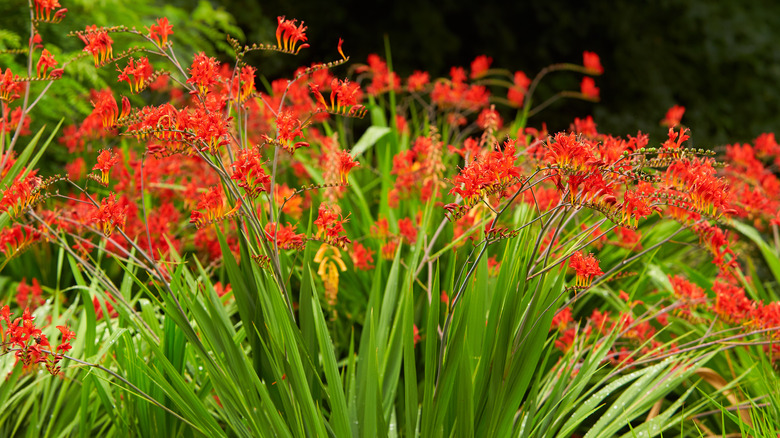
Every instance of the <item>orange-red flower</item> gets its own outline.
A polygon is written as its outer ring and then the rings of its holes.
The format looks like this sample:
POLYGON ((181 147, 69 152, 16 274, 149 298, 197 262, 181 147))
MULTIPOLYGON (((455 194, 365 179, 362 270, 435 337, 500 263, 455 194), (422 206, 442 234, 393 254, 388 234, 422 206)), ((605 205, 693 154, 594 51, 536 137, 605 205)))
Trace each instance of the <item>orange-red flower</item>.
POLYGON ((207 56, 202 51, 194 56, 193 62, 189 70, 190 77, 186 82, 196 85, 198 94, 205 96, 208 92, 210 87, 217 82, 218 76, 218 64, 216 59, 207 56))
POLYGON ((594 277, 603 274, 603 273, 599 266, 598 260, 591 254, 583 256, 581 251, 576 251, 570 258, 569 266, 575 271, 576 277, 576 286, 581 287, 589 287, 594 277))
POLYGON ((470 78, 475 79, 479 78, 485 75, 489 69, 492 63, 493 59, 485 55, 479 55, 472 61, 471 65, 471 69, 470 78))
POLYGON ((307 37, 305 34, 307 27, 303 25, 302 21, 300 25, 296 25, 296 20, 286 20, 284 16, 278 16, 278 24, 276 32, 277 46, 280 50, 287 53, 296 54, 303 48, 309 47, 309 44, 301 44, 299 47, 298 44, 307 41, 307 37))
POLYGON ((347 151, 341 150, 338 155, 339 165, 339 171, 340 179, 342 184, 348 184, 348 175, 352 168, 359 166, 359 162, 354 161, 351 155, 347 151))
POLYGON ((583 96, 587 99, 598 101, 599 99, 599 88, 595 86, 595 81, 590 77, 584 77, 581 82, 580 89, 583 96))
POLYGON ((333 208, 324 204, 321 204, 318 211, 318 217, 313 223, 319 227, 317 236, 322 238, 328 244, 345 249, 350 240, 345 236, 340 235, 345 232, 343 225, 349 219, 343 217, 333 208))
POLYGON ((525 94, 526 94, 531 83, 531 80, 527 77, 525 73, 521 71, 514 72, 514 84, 508 91, 507 99, 518 107, 523 105, 525 94))
POLYGON ((107 30, 99 28, 95 25, 87 26, 85 31, 78 34, 80 38, 85 45, 84 51, 92 54, 94 59, 95 66, 98 67, 112 57, 112 47, 113 41, 109 36, 107 30))
POLYGON ((118 78, 118 82, 125 81, 130 85, 132 92, 137 93, 141 91, 144 85, 145 81, 151 77, 153 73, 153 67, 150 65, 147 57, 143 57, 138 60, 137 64, 134 62, 134 58, 130 57, 127 65, 122 71, 117 66, 117 71, 120 71, 118 78), (129 76, 133 77, 132 82, 129 76))
POLYGON ((305 234, 299 234, 294 231, 296 231, 295 227, 288 222, 286 226, 281 226, 274 222, 268 222, 264 228, 267 239, 272 242, 276 239, 278 247, 282 249, 293 249, 301 251, 305 248, 306 237, 305 234))
POLYGON ((47 49, 43 49, 41 56, 37 64, 36 69, 36 73, 38 78, 45 78, 47 75, 47 70, 56 66, 58 63, 47 49))
POLYGON ((235 161, 232 166, 234 171, 231 178, 237 181, 238 186, 243 188, 250 197, 254 198, 258 196, 263 192, 267 190, 266 185, 270 183, 270 177, 265 171, 262 166, 264 162, 260 153, 256 148, 238 150, 239 151, 235 161))
POLYGON ((374 268, 374 266, 370 264, 374 261, 373 257, 374 251, 364 246, 358 242, 353 242, 352 247, 352 251, 350 252, 350 256, 352 260, 355 267, 360 270, 368 270, 374 268))
POLYGON ((169 24, 167 17, 162 17, 157 20, 156 24, 151 25, 149 29, 149 38, 155 40, 159 45, 164 46, 168 43, 168 36, 173 34, 173 26, 169 24))
POLYGON ((583 64, 590 74, 594 74, 599 75, 603 74, 604 70, 600 62, 599 56, 595 52, 583 51, 583 64))
POLYGON ((221 186, 216 185, 211 187, 202 194, 195 210, 191 212, 190 223, 194 223, 198 229, 216 222, 227 218, 235 214, 239 211, 241 204, 241 200, 237 200, 236 205, 227 212, 221 186))
POLYGON ((665 118, 661 121, 661 125, 670 127, 671 128, 678 126, 680 123, 685 111, 685 107, 678 105, 673 105, 667 112, 665 118))
POLYGON ((19 93, 23 87, 21 82, 17 82, 18 75, 14 76, 10 68, 7 68, 4 74, 0 78, 0 99, 9 103, 20 97, 19 93))
POLYGON ((105 236, 109 238, 115 228, 123 229, 127 218, 128 207, 125 202, 116 201, 115 194, 112 193, 109 197, 103 199, 97 211, 92 214, 92 220, 100 225, 105 236))
POLYGON ((118 154, 113 154, 111 150, 105 149, 99 154, 97 158, 97 162, 91 170, 99 170, 101 173, 100 181, 104 186, 108 184, 109 176, 110 169, 120 161, 120 158, 118 154))

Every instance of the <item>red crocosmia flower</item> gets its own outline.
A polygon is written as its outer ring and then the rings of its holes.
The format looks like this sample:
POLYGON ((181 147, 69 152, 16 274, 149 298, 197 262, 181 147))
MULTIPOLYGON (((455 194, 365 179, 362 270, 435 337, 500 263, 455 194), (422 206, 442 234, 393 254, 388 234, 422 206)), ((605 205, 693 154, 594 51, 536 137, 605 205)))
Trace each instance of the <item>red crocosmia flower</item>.
POLYGON ((169 24, 167 17, 162 17, 157 20, 156 24, 151 25, 149 28, 149 37, 158 43, 159 45, 164 46, 168 43, 168 36, 173 35, 173 26, 169 24))
POLYGON ((547 150, 544 156, 544 160, 547 164, 556 166, 566 173, 589 170, 598 164, 598 160, 595 156, 595 147, 589 140, 578 137, 575 133, 568 133, 560 132, 555 135, 552 142, 547 142, 547 150))
POLYGON ((352 168, 359 166, 359 162, 356 162, 348 152, 341 150, 338 156, 339 167, 339 171, 340 179, 342 184, 348 184, 348 175, 352 168))
POLYGON ((595 52, 583 51, 583 64, 590 74, 594 74, 599 75, 603 74, 604 70, 600 62, 599 56, 595 52))
POLYGON ((505 189, 512 184, 518 181, 521 176, 521 168, 515 165, 515 146, 513 141, 507 141, 504 145, 504 150, 496 149, 478 158, 463 169, 453 180, 455 187, 451 188, 450 194, 458 194, 463 198, 466 206, 473 206, 481 197, 496 194, 503 197, 505 189))
POLYGON ((57 8, 61 7, 59 0, 34 0, 35 6, 35 12, 36 20, 43 21, 51 21, 51 11, 57 8))
POLYGON ((122 99, 122 109, 121 114, 110 90, 104 90, 104 91, 92 94, 96 100, 92 102, 94 107, 93 114, 97 115, 102 121, 103 128, 111 128, 115 126, 118 121, 126 117, 130 114, 130 104, 129 99, 124 95, 122 99))
POLYGON ((374 266, 370 264, 374 261, 373 257, 374 251, 364 246, 358 242, 353 242, 352 247, 352 251, 350 252, 350 256, 352 260, 355 267, 360 270, 371 270, 374 266))
POLYGON ((669 280, 672 285, 674 296, 687 304, 694 305, 702 303, 707 300, 707 296, 703 289, 687 280, 683 277, 677 275, 673 277, 674 276, 668 275, 669 280))
POLYGON ((45 78, 47 74, 47 70, 56 66, 58 63, 47 49, 43 49, 41 56, 37 64, 36 70, 38 78, 45 78))
POLYGON ((8 212, 11 217, 15 217, 35 205, 41 198, 41 189, 43 182, 40 177, 35 176, 35 171, 29 173, 23 178, 20 174, 9 187, 3 192, 0 201, 0 211, 4 212, 8 212))
POLYGON ((588 256, 583 256, 581 251, 576 251, 570 258, 569 266, 575 271, 576 277, 576 286, 585 288, 589 287, 592 282, 593 278, 603 273, 599 266, 598 261, 592 254, 588 254, 588 256))
POLYGON ((627 223, 633 227, 637 226, 639 219, 641 219, 648 216, 659 209, 650 206, 648 199, 638 194, 634 191, 626 191, 624 195, 624 201, 622 205, 622 217, 621 222, 627 223))
POLYGON ((410 218, 403 218, 398 220, 399 233, 408 244, 413 244, 417 241, 418 233, 416 227, 410 218))
POLYGON ((19 224, 13 226, 4 228, 0 232, 0 251, 8 259, 15 257, 27 249, 35 243, 41 240, 41 235, 39 231, 28 226, 19 224))
POLYGON ((55 351, 61 351, 62 353, 66 353, 72 349, 70 342, 71 340, 75 339, 75 333, 66 326, 59 325, 55 327, 60 331, 62 336, 61 343, 56 347, 55 351))
POLYGON ((101 173, 100 181, 105 187, 108 183, 109 177, 109 173, 112 167, 120 162, 120 158, 118 154, 113 154, 111 150, 106 149, 101 151, 97 158, 97 162, 91 170, 99 170, 101 173))
POLYGON ((425 87, 430 81, 430 76, 428 72, 416 71, 407 79, 407 88, 409 92, 418 92, 423 91, 425 87))
POLYGON ((321 204, 318 211, 318 217, 313 223, 318 226, 318 231, 317 236, 321 238, 327 243, 331 245, 346 249, 346 245, 350 243, 349 239, 341 234, 345 232, 343 225, 349 219, 343 217, 332 207, 321 204))
POLYGON ((112 57, 112 47, 113 41, 109 36, 107 30, 99 28, 95 25, 87 26, 85 31, 78 34, 81 40, 86 45, 83 51, 90 53, 93 55, 95 66, 98 67, 112 57))
POLYGON ((123 229, 127 218, 128 206, 123 202, 117 201, 113 192, 109 197, 103 199, 97 211, 92 214, 92 220, 100 225, 105 236, 109 238, 115 228, 123 229))
POLYGON ((748 322, 748 319, 754 311, 756 304, 751 300, 745 296, 745 289, 722 281, 716 281, 712 288, 716 295, 713 309, 717 315, 726 321, 733 324, 740 324, 744 322, 748 322))
POLYGON ((685 107, 678 105, 673 105, 667 112, 665 118, 661 122, 661 126, 667 126, 671 128, 678 126, 680 123, 685 111, 685 107))
POLYGON ((556 341, 555 340, 554 346, 564 353, 568 351, 573 345, 577 335, 576 330, 573 326, 572 328, 567 329, 561 333, 556 341))
POLYGON ((225 200, 224 202, 221 186, 217 185, 210 187, 207 191, 203 192, 197 205, 195 210, 191 212, 190 223, 194 223, 198 229, 216 222, 227 218, 237 213, 241 206, 241 200, 237 200, 236 205, 228 211, 225 210, 225 200))
POLYGON ((531 83, 531 80, 527 77, 525 73, 521 71, 514 72, 514 84, 508 91, 507 99, 518 107, 523 105, 525 94, 526 94, 531 83))
POLYGON ((422 339, 420 335, 419 334, 419 330, 417 326, 415 325, 413 325, 413 342, 414 346, 416 346, 418 342, 422 339))
POLYGON ((574 133, 578 134, 583 135, 589 138, 594 138, 599 135, 596 124, 592 116, 588 115, 585 119, 575 118, 573 123, 570 128, 574 133))
POLYGON ((394 72, 390 72, 386 62, 376 54, 370 54, 367 59, 368 65, 360 66, 356 69, 357 73, 369 72, 372 76, 372 83, 366 87, 366 91, 370 94, 374 95, 378 95, 392 90, 396 90, 400 89, 400 77, 394 72))
POLYGON ((399 243, 397 239, 393 239, 384 244, 381 248, 381 252, 382 258, 386 260, 390 260, 394 259, 398 248, 399 243))
POLYGON ((493 61, 492 57, 488 57, 485 55, 479 55, 472 61, 471 66, 471 71, 470 78, 475 79, 479 78, 485 75, 489 69, 493 61))
POLYGON ((19 75, 14 76, 10 68, 7 68, 5 72, 0 79, 0 100, 2 100, 9 103, 20 97, 19 93, 23 87, 22 83, 16 81, 19 79, 19 75))
POLYGON ((571 309, 567 307, 555 314, 551 323, 550 332, 554 329, 563 332, 572 321, 573 323, 572 313, 571 309))
POLYGON ((118 77, 118 82, 125 81, 130 85, 132 92, 137 93, 141 91, 144 86, 146 80, 152 76, 153 72, 153 67, 150 65, 147 57, 140 58, 136 64, 131 56, 127 65, 122 71, 117 66, 117 71, 121 71, 118 77), (133 77, 132 82, 129 76, 133 77))
POLYGON ((239 150, 236 158, 232 166, 234 171, 231 179, 236 180, 239 187, 243 188, 250 197, 254 198, 258 196, 266 190, 266 185, 270 183, 270 177, 265 171, 262 166, 264 162, 258 149, 254 148, 239 150))
MULTIPOLYGON (((289 145, 295 138, 303 136, 302 129, 302 124, 292 111, 281 110, 278 115, 276 120, 278 133, 278 140, 284 145, 289 145)), ((295 151, 294 147, 291 151, 295 151)), ((289 151, 287 147, 284 148, 289 151)))
POLYGON ((267 239, 272 242, 276 239, 278 247, 282 249, 293 249, 301 251, 305 248, 306 237, 305 234, 297 234, 295 227, 288 222, 286 227, 277 225, 275 222, 268 222, 264 228, 267 239))
POLYGON ((238 77, 238 85, 237 89, 233 91, 234 95, 238 95, 238 100, 242 103, 249 99, 255 91, 255 78, 256 68, 249 66, 243 66, 238 77))
POLYGON ((17 287, 16 301, 19 308, 30 308, 34 311, 38 307, 45 303, 45 299, 42 294, 42 289, 37 279, 33 279, 31 285, 27 284, 26 279, 23 278, 17 287))
POLYGON ((347 80, 342 81, 334 78, 331 82, 330 105, 326 102, 323 96, 319 90, 319 86, 313 83, 309 85, 312 93, 314 94, 320 109, 332 113, 353 117, 362 118, 367 111, 364 106, 357 104, 361 96, 360 86, 356 83, 351 83, 347 80))
POLYGON ((503 127, 503 121, 494 106, 491 106, 491 108, 486 108, 481 111, 477 119, 477 124, 481 129, 486 130, 490 129, 496 131, 503 127))
POLYGON ((303 48, 309 47, 309 44, 302 44, 298 47, 298 43, 307 41, 307 37, 305 34, 307 27, 303 25, 302 21, 300 25, 296 25, 296 20, 286 20, 284 16, 279 16, 277 30, 276 29, 277 46, 280 51, 296 54, 303 48))
POLYGON ((197 87, 197 92, 204 97, 208 92, 209 88, 217 82, 218 76, 218 64, 216 59, 207 56, 202 51, 194 56, 193 62, 189 70, 190 77, 186 82, 193 84, 197 87))
POLYGON ((599 88, 595 86, 595 82, 593 78, 589 77, 584 77, 581 82, 580 87, 581 92, 583 96, 587 99, 595 101, 599 101, 599 88))

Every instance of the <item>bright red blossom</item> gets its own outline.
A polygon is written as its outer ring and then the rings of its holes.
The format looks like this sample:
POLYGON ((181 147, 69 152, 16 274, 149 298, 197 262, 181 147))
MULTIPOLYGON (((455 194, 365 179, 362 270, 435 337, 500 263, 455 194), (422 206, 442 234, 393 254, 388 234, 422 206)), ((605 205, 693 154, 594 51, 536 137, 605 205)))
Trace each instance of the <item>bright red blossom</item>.
POLYGON ((164 46, 168 43, 168 36, 173 35, 173 26, 169 24, 167 17, 163 17, 158 19, 156 23, 149 27, 149 38, 155 40, 159 45, 164 46))
POLYGON ((584 77, 581 82, 580 89, 583 96, 587 99, 597 101, 599 100, 599 88, 595 86, 595 82, 592 78, 588 77, 584 77))
POLYGON ((591 74, 595 74, 599 75, 603 74, 604 70, 600 62, 599 56, 595 52, 583 51, 583 65, 591 74))
POLYGON ((576 251, 570 258, 569 266, 575 271, 576 277, 576 287, 589 287, 594 277, 603 274, 599 266, 598 261, 591 253, 586 256, 583 256, 581 251, 576 251))

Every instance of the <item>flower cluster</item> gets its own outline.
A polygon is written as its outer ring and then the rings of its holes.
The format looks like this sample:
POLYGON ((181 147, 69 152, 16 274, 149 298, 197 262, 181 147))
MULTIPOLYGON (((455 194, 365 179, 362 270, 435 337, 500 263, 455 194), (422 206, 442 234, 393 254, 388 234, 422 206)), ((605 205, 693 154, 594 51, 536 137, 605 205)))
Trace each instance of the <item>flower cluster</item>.
POLYGON ((0 310, 0 343, 3 352, 15 351, 16 359, 26 367, 31 367, 35 364, 44 363, 48 371, 53 375, 58 374, 61 368, 58 364, 63 358, 65 353, 69 352, 72 348, 70 341, 75 338, 75 334, 65 326, 56 326, 61 334, 61 341, 56 347, 52 347, 47 337, 39 327, 37 327, 28 307, 21 316, 12 320, 9 306, 5 305, 0 310))

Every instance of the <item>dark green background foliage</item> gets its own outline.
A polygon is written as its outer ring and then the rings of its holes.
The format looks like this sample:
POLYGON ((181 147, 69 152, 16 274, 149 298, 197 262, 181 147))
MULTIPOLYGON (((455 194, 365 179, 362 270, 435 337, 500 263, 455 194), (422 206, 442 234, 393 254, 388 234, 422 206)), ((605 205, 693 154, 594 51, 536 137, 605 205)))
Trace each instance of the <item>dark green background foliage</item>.
MULTIPOLYGON (((446 75, 452 65, 467 66, 476 55, 485 54, 494 58, 493 66, 525 71, 530 77, 547 64, 559 62, 581 62, 582 50, 597 51, 607 72, 596 81, 602 92, 602 102, 595 106, 585 102, 562 101, 531 121, 532 126, 547 121, 551 130, 565 129, 574 117, 593 114, 601 131, 617 134, 632 134, 639 130, 651 133, 653 140, 663 141, 666 130, 658 125, 668 108, 677 103, 687 108, 683 122, 692 129, 693 139, 699 148, 751 140, 763 132, 777 130, 780 104, 780 3, 772 1, 724 2, 671 0, 657 1, 590 1, 550 0, 526 2, 393 0, 324 2, 315 0, 250 2, 239 0, 225 0, 218 2, 232 12, 250 41, 272 41, 277 14, 306 21, 311 48, 298 60, 262 57, 260 70, 271 75, 284 70, 280 62, 310 62, 334 59, 337 37, 345 38, 344 48, 354 62, 364 62, 369 53, 383 54, 383 35, 389 35, 395 69, 404 77, 416 69, 431 71, 432 75, 446 75)), ((565 73, 546 78, 536 102, 563 88, 577 89, 579 78, 565 73)))

